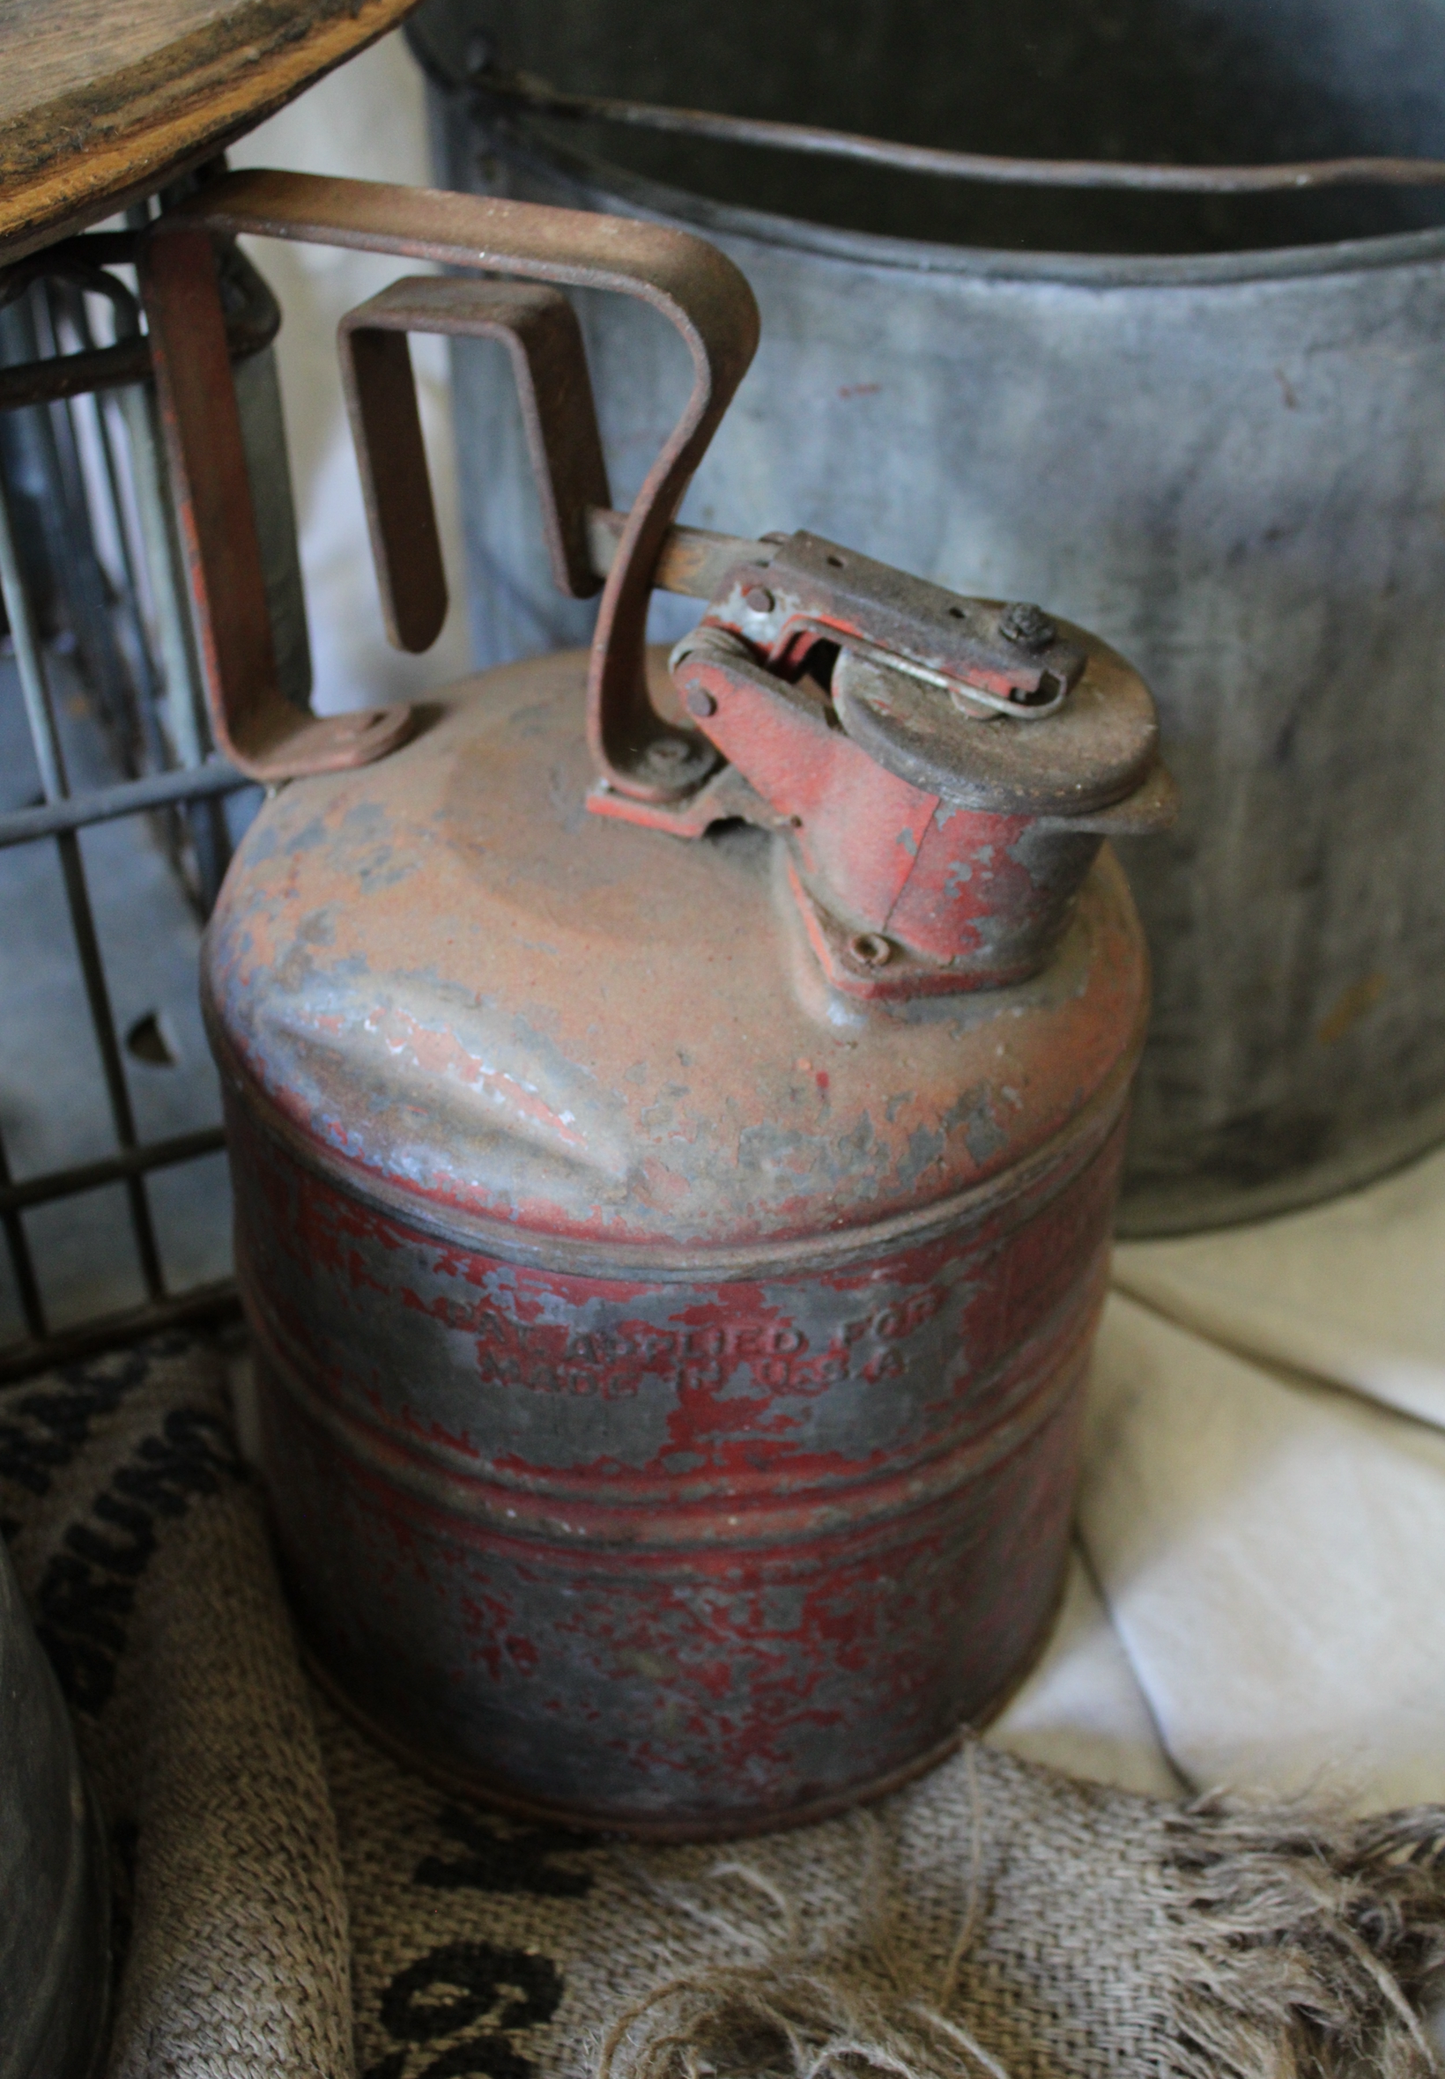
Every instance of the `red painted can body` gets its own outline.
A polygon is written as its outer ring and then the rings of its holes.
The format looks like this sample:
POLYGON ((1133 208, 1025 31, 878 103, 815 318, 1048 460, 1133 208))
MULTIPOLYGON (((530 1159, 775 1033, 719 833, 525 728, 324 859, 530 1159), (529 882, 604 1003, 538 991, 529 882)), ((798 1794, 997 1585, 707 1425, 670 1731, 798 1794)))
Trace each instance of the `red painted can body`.
POLYGON ((1145 954, 1121 873, 1104 847, 1053 957, 1027 982, 905 1002, 858 1000, 828 987, 789 889, 784 837, 732 826, 694 842, 584 813, 583 658, 564 656, 495 672, 446 703, 408 746, 373 766, 297 784, 269 802, 242 847, 207 939, 205 997, 230 1117, 240 1275, 258 1353, 265 1472, 288 1576, 315 1658, 355 1709, 427 1764, 516 1809, 647 1833, 724 1833, 816 1815, 901 1780, 999 1703, 1045 1634, 1065 1565, 1086 1358, 1103 1293, 1126 1098, 1146 1008, 1145 954))

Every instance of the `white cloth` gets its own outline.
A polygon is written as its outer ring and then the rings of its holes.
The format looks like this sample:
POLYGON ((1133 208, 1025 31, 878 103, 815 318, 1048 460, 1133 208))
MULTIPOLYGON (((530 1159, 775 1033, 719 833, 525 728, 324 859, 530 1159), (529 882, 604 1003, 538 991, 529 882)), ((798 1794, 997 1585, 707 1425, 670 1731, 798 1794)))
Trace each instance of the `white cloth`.
POLYGON ((1357 1194, 1265 1224, 1170 1242, 1124 1246, 1117 1251, 1116 1282, 1120 1288, 1187 1326, 1254 1357, 1265 1358, 1347 1387, 1436 1426, 1445 1426, 1445 1153, 1441 1151, 1357 1194))
POLYGON ((986 1736, 993 1743, 1020 1758, 1139 1793, 1169 1798, 1180 1796, 1182 1782, 1162 1744, 1144 1691, 1095 1584, 1089 1560, 1076 1544, 1058 1619, 1040 1662, 986 1736))
POLYGON ((1151 1761, 1141 1728, 1156 1733, 1154 1765, 1171 1763, 1187 1786, 1287 1795, 1322 1790, 1363 1811, 1445 1795, 1445 1405, 1445 1155, 1435 1155, 1368 1189, 1307 1212, 1218 1234, 1122 1247, 1095 1361, 1079 1516, 1081 1545, 1100 1598, 1072 1598, 1054 1648, 994 1732, 1002 1745, 1111 1781, 1143 1788, 1151 1761), (1121 1648, 1137 1689, 1123 1686, 1103 1632, 1121 1648), (1036 1745, 1041 1716, 1050 1729, 1047 1749, 1036 1745))

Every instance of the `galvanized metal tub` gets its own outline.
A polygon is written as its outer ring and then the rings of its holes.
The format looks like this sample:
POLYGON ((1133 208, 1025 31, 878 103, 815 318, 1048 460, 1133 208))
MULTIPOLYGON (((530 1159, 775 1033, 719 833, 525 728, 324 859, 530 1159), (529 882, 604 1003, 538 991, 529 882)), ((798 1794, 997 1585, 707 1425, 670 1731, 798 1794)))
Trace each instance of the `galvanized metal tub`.
POLYGON ((36 1638, 6 1553, 0 1544, 0 2079, 85 2079, 96 2068, 108 2007, 108 1917, 99 1830, 80 1773, 72 1731, 57 1682, 36 1638))
MULTIPOLYGON (((444 177, 453 186, 672 219, 702 229, 744 267, 763 310, 763 347, 682 511, 686 520, 744 531, 804 526, 969 592, 1041 599, 1119 646, 1151 680, 1186 807, 1175 832, 1124 848, 1155 964, 1155 1018, 1136 1092, 1123 1222, 1129 1233, 1180 1231, 1279 1212, 1361 1184, 1445 1136, 1445 699, 1445 199, 1416 190, 1224 201, 948 189, 938 182, 486 111, 453 94, 437 100, 444 177)), ((735 0, 706 11, 584 0, 426 0, 413 34, 434 72, 459 77, 483 55, 578 88, 991 150, 1204 161, 1445 150, 1445 9, 1434 0, 1288 0, 1265 11, 1230 0, 950 8, 856 0, 819 20, 735 0)), ((480 663, 585 638, 590 612, 553 592, 534 517, 525 448, 501 355, 461 343, 455 362, 473 620, 480 663)), ((632 495, 686 381, 664 328, 632 306, 580 298, 619 500, 632 495)))

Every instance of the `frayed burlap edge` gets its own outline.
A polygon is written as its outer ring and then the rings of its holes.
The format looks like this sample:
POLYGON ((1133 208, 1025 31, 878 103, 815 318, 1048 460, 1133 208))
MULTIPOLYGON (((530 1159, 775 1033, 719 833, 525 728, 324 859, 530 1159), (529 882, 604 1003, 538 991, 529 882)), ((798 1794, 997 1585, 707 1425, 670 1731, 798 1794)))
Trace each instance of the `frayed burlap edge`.
MULTIPOLYGON (((1188 2079, 1430 2079, 1442 2067, 1420 2021, 1445 1974, 1445 1809, 1424 1806, 1359 1822, 1294 1807, 1252 1809, 1215 1794, 1178 1809, 1130 1799, 1173 1892, 1149 1960, 1150 1993, 1140 2037, 1116 2062, 1101 2041, 1104 2067, 1188 2079)), ((765 1943, 748 1919, 670 1897, 753 1960, 707 1964, 662 1980, 619 2012, 595 2046, 596 2079, 856 2079, 874 2073, 898 2079, 958 2079, 969 2072, 1010 2079, 1010 2066, 988 2043, 988 1992, 967 1983, 970 1957, 990 1910, 983 1875, 979 1752, 993 1775, 1002 1758, 972 1747, 964 1757, 975 1802, 965 1908, 945 1965, 911 1939, 883 1823, 859 1814, 861 1915, 852 1939, 831 1954, 809 1953, 795 1902, 777 1881, 744 1858, 721 1860, 709 1874, 741 1884, 766 1902, 778 1931, 765 1943)), ((1009 1776, 1049 1774, 1006 1762, 1009 1776)))
POLYGON ((1440 2068, 1418 2015, 1440 1989, 1445 1963, 1445 1810, 1433 1806, 1406 1809, 1361 1823, 1294 1808, 1252 1810, 1215 1795, 1164 1818, 1165 1854, 1186 1887, 1178 1940, 1178 2070, 1192 2079, 1254 2079, 1254 2075, 1334 2075, 1362 2069, 1386 2079, 1422 2079, 1440 2068))

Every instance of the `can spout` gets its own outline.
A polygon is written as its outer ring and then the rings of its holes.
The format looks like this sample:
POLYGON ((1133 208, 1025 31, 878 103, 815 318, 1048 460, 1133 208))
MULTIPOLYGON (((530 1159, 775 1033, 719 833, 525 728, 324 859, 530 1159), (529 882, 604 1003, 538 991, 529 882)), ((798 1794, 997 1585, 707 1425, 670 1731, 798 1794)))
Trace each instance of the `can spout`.
POLYGON ((594 794, 592 807, 694 837, 720 818, 742 815, 778 831, 789 852, 789 882, 818 958, 833 985, 856 996, 904 997, 1012 984, 1039 970, 1067 926, 1079 889, 1104 837, 1164 828, 1174 815, 1175 790, 1159 759, 1157 713, 1144 681, 1105 645, 1033 605, 963 597, 805 533, 761 544, 724 574, 701 624, 672 653, 673 682, 698 733, 689 768, 706 773, 707 753, 726 762, 670 804, 642 804, 594 794))

